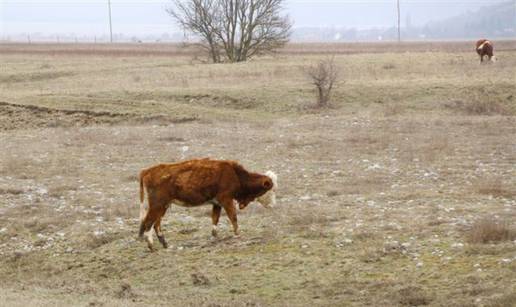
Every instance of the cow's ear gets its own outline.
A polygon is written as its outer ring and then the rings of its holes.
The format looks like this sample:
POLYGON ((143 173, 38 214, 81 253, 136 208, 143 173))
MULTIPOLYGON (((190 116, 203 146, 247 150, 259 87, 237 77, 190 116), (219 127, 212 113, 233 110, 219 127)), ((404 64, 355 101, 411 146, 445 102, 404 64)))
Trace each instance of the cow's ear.
POLYGON ((266 178, 263 182, 263 188, 267 189, 268 190, 272 188, 273 184, 271 180, 272 179, 266 178))

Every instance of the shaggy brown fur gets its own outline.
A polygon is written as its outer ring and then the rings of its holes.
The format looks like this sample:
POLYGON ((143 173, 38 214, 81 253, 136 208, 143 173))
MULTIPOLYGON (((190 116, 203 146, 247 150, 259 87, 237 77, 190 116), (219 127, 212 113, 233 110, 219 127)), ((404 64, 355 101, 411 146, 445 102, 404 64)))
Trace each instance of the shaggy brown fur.
MULTIPOLYGON (((212 204, 212 225, 217 226, 222 207, 225 210, 232 224, 234 232, 238 235, 237 215, 234 200, 238 201, 240 209, 243 209, 251 202, 273 188, 273 181, 267 176, 246 171, 241 165, 234 161, 200 159, 171 164, 160 164, 141 171, 140 178, 141 224, 139 234, 140 238, 153 227, 162 245, 166 248, 167 244, 161 231, 161 220, 171 203, 181 206, 194 207, 206 204, 212 204), (145 189, 148 195, 148 211, 144 212, 143 205, 145 189)), ((152 238, 148 236, 147 241, 150 249, 153 250, 152 243, 152 238)), ((216 237, 215 227, 212 233, 216 237)))

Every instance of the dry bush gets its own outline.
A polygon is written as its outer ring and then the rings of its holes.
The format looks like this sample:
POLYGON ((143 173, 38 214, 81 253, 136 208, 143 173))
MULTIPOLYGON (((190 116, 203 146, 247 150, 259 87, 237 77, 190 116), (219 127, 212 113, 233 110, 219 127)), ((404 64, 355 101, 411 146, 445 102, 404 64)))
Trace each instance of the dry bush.
POLYGON ((500 197, 511 198, 515 196, 516 192, 513 191, 506 187, 502 180, 499 178, 483 178, 475 183, 474 187, 477 193, 484 195, 489 195, 495 197, 500 197))
POLYGON ((416 286, 409 286, 399 290, 397 294, 398 295, 397 299, 400 304, 406 306, 417 306, 428 305, 431 301, 427 294, 420 288, 416 286))
POLYGON ((401 105, 397 103, 394 103, 390 104, 385 104, 383 110, 383 115, 386 117, 395 116, 403 114, 405 112, 406 108, 405 108, 401 105))
POLYGON ((483 115, 487 116, 498 115, 502 115, 507 116, 514 115, 514 112, 505 104, 498 100, 492 99, 488 96, 478 96, 468 101, 470 102, 465 102, 461 100, 456 100, 445 104, 444 106, 449 109, 456 110, 467 115, 483 115))
POLYGON ((509 222, 503 221, 498 222, 492 219, 486 218, 475 222, 467 234, 468 242, 473 243, 493 243, 512 240, 516 240, 516 230, 510 226, 509 222))
POLYGON ((315 65, 310 66, 306 71, 307 75, 316 89, 317 95, 317 107, 327 107, 329 104, 331 96, 331 93, 337 81, 338 75, 338 69, 336 65, 333 57, 328 59, 322 60, 315 65))
POLYGON ((87 238, 85 244, 86 247, 90 249, 95 249, 102 246, 110 243, 118 239, 121 236, 113 233, 109 233, 111 234, 102 234, 98 235, 90 234, 87 238))
POLYGON ((31 233, 49 232, 64 228, 65 227, 74 222, 68 222, 62 221, 62 217, 57 216, 53 215, 49 216, 41 216, 41 215, 36 218, 35 217, 28 219, 23 222, 23 226, 25 230, 27 230, 31 233))
POLYGON ((385 254, 381 249, 376 246, 366 246, 359 249, 356 254, 359 260, 364 263, 373 263, 380 262, 385 255, 385 254))
POLYGON ((76 191, 77 189, 77 187, 65 185, 58 185, 60 186, 51 187, 49 188, 48 195, 51 197, 56 198, 60 198, 66 196, 69 191, 76 191))
POLYGON ((3 156, 0 162, 2 162, 0 165, 0 174, 7 176, 11 176, 22 179, 28 178, 32 178, 31 174, 31 170, 38 167, 38 163, 35 161, 29 158, 21 156, 17 156, 13 153, 12 155, 8 156, 3 156))
POLYGON ((447 135, 432 135, 429 140, 425 141, 423 147, 422 145, 420 149, 421 153, 421 157, 423 161, 431 162, 436 160, 444 155, 449 156, 452 151, 450 146, 450 142, 447 135))
POLYGON ((385 64, 381 67, 386 70, 391 70, 396 68, 396 66, 395 65, 391 63, 386 63, 388 64, 385 64))
POLYGON ((466 104, 464 109, 468 115, 511 115, 510 110, 503 104, 498 101, 480 100, 474 100, 467 104, 466 104))
POLYGON ((288 215, 288 225, 295 226, 303 227, 304 228, 310 225, 325 225, 336 220, 335 218, 328 215, 322 214, 314 214, 314 212, 309 210, 300 210, 288 215))
POLYGON ((102 217, 107 221, 112 221, 118 218, 126 219, 128 218, 129 219, 134 218, 138 216, 138 210, 137 206, 129 206, 125 204, 111 204, 106 206, 105 206, 103 211, 102 212, 102 217))
POLYGON ((514 293, 510 293, 494 299, 486 304, 485 306, 488 307, 513 307, 516 301, 516 292, 514 293))
POLYGON ((4 194, 19 195, 24 193, 24 190, 20 189, 12 188, 0 188, 0 195, 4 194))
POLYGON ((481 255, 486 256, 494 256, 503 255, 508 253, 512 253, 514 249, 510 244, 500 244, 496 245, 490 244, 483 245, 479 244, 469 244, 464 250, 465 255, 472 256, 477 256, 481 255))

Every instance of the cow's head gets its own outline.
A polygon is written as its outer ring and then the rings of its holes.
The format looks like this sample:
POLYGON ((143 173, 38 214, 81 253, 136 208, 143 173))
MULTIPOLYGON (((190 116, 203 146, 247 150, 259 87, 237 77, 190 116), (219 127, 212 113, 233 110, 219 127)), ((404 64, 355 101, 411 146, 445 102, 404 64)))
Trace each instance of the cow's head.
POLYGON ((275 193, 278 186, 277 181, 277 175, 273 172, 269 170, 270 171, 267 171, 265 175, 271 181, 265 180, 264 182, 264 188, 266 188, 269 190, 264 194, 262 195, 257 198, 257 201, 265 207, 268 208, 273 208, 276 203, 276 193, 275 193), (271 186, 265 186, 265 185, 269 185, 272 184, 271 186))
POLYGON ((492 56, 490 59, 490 61, 494 63, 497 62, 497 57, 496 56, 492 56))

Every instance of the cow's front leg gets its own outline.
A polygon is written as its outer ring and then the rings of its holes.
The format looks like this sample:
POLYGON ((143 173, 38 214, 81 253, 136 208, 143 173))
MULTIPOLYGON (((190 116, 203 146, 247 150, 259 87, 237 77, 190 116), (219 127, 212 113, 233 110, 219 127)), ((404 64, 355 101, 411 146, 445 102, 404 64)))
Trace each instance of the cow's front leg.
POLYGON ((217 232, 217 227, 219 220, 221 212, 221 206, 213 204, 212 213, 211 218, 212 216, 212 235, 213 237, 217 237, 218 233, 217 232))
POLYGON ((234 234, 237 236, 239 235, 238 225, 237 221, 237 217, 236 208, 232 200, 230 200, 229 204, 226 205, 225 203, 224 208, 229 219, 233 227, 234 234))

